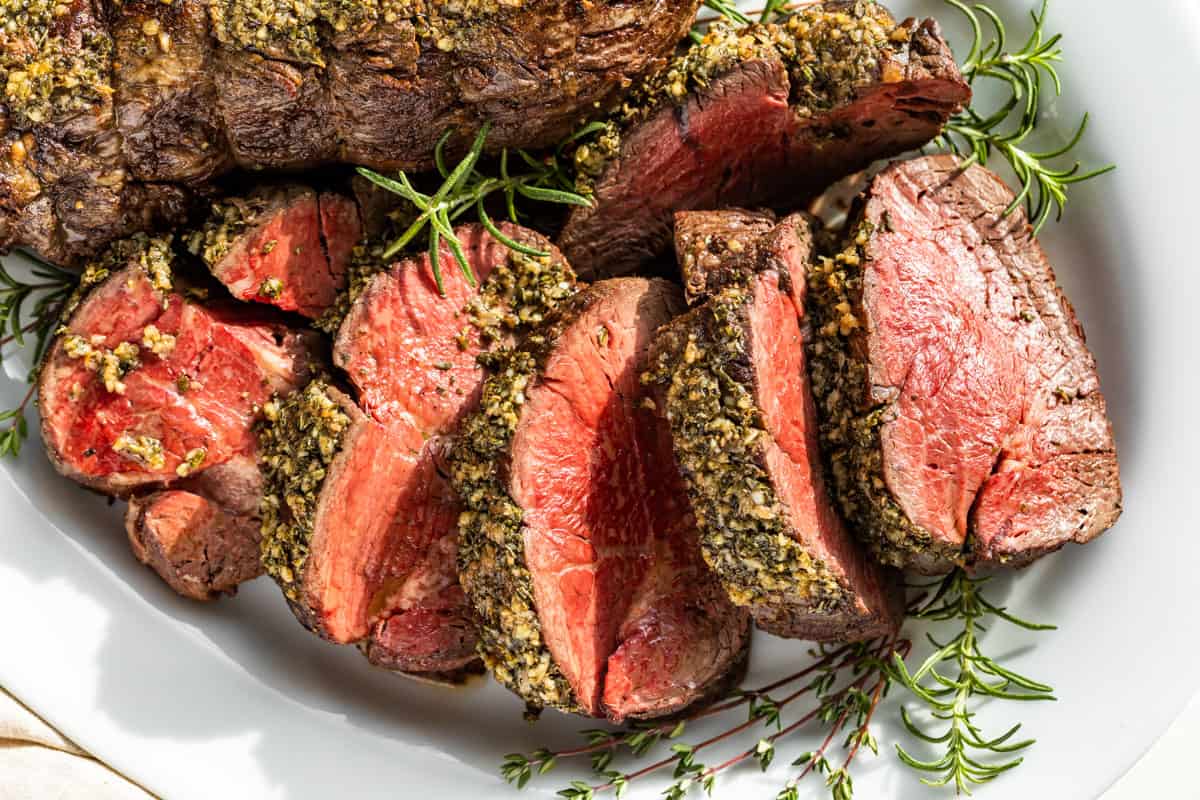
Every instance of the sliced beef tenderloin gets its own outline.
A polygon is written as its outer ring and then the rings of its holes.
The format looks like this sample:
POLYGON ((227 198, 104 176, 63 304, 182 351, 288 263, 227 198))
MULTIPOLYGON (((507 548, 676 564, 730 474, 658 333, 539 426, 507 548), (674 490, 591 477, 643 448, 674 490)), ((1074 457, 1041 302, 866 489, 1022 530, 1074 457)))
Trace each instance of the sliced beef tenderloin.
POLYGON ((776 225, 777 219, 771 211, 762 210, 723 209, 703 211, 679 211, 674 216, 674 242, 676 255, 688 304, 694 304, 707 295, 709 275, 730 261, 751 258, 758 239, 776 225))
MULTIPOLYGON (((445 451, 462 415, 474 408, 485 372, 476 359, 488 348, 508 342, 574 291, 574 276, 548 241, 532 232, 506 225, 505 235, 548 254, 542 257, 514 253, 478 226, 462 226, 457 232, 477 285, 472 287, 458 270, 448 245, 441 252, 444 294, 439 291, 428 256, 405 260, 364 280, 337 334, 334 361, 349 376, 362 406, 346 410, 350 431, 335 440, 336 463, 313 488, 313 524, 287 523, 313 553, 298 566, 274 569, 302 620, 320 634, 340 643, 366 639, 364 650, 373 663, 407 672, 442 673, 458 670, 476 659, 475 636, 456 571, 458 505, 446 480, 445 451), (332 506, 357 485, 369 487, 369 514, 332 506)), ((271 493, 278 498, 288 497, 288 490, 276 483, 271 493)), ((287 448, 273 445, 272 452, 285 453, 287 448)), ((290 444, 296 436, 280 434, 290 444)))
POLYGON ((670 246, 673 213, 680 210, 795 203, 817 194, 833 181, 880 159, 918 147, 937 135, 948 118, 971 96, 934 21, 897 23, 880 4, 830 2, 803 7, 784 23, 735 29, 719 24, 666 68, 643 81, 605 129, 581 141, 574 154, 582 188, 594 188, 595 206, 573 209, 557 243, 585 279, 627 273, 649 264, 670 246))
POLYGON ((189 240, 189 249, 204 260, 211 272, 237 299, 264 303, 317 319, 333 305, 345 285, 351 253, 361 236, 362 228, 353 199, 331 192, 317 192, 306 187, 292 185, 257 189, 246 197, 228 198, 214 203, 208 220, 189 240))
POLYGON ((277 405, 267 406, 267 421, 259 437, 265 484, 262 552, 265 569, 281 586, 297 616, 305 626, 329 640, 341 643, 356 642, 368 634, 372 612, 384 587, 392 527, 404 491, 415 471, 421 440, 414 430, 392 432, 366 416, 348 396, 318 379, 277 405))
POLYGON ((460 523, 460 578, 480 622, 481 652, 495 678, 532 704, 618 719, 669 714, 701 698, 739 664, 748 640, 747 616, 728 602, 701 560, 691 516, 671 474, 665 438, 644 401, 638 380, 654 330, 682 309, 678 288, 661 280, 623 279, 598 283, 571 298, 535 336, 497 360, 497 373, 484 384, 480 410, 466 422, 451 462, 451 479, 465 507, 460 523))
POLYGON ((777 635, 821 641, 849 641, 894 633, 903 617, 903 595, 897 575, 872 563, 845 527, 826 488, 818 440, 816 411, 807 376, 803 318, 804 277, 811 254, 811 223, 804 215, 791 215, 740 255, 719 264, 707 301, 663 329, 656 339, 646 379, 669 426, 676 460, 698 519, 703 554, 734 603, 747 607, 760 627, 777 635))
POLYGON ((262 405, 275 395, 287 393, 305 381, 318 346, 313 334, 297 331, 245 307, 205 305, 173 287, 170 241, 140 236, 117 243, 102 259, 90 265, 42 364, 38 387, 43 439, 51 460, 62 474, 96 490, 124 496, 142 487, 159 486, 253 451, 253 426, 262 405))
POLYGON ((259 503, 262 497, 261 474, 254 457, 239 456, 177 483, 170 488, 131 498, 126 513, 126 530, 134 553, 140 561, 155 570, 166 583, 182 596, 197 600, 211 600, 223 594, 235 594, 238 584, 261 575, 259 503))
POLYGON ((1001 179, 978 165, 962 170, 953 156, 932 156, 894 164, 874 178, 849 226, 844 251, 822 261, 809 277, 817 337, 812 347, 814 383, 822 409, 822 431, 842 506, 884 561, 935 574, 959 563, 1022 565, 1070 541, 1087 542, 1112 525, 1121 511, 1121 489, 1112 433, 1094 361, 1077 320, 1021 210, 1004 215, 1014 196, 1001 179))

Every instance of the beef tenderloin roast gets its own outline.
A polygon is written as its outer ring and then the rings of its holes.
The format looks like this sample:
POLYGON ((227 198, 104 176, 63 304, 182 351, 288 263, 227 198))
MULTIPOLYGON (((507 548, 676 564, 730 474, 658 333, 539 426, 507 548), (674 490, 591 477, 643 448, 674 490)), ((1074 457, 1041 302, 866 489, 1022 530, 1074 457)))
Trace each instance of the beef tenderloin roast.
POLYGON ((126 0, 67 0, 63 3, 5 5, 0 14, 0 250, 23 245, 58 263, 77 262, 114 239, 180 219, 193 199, 230 168, 294 170, 334 162, 416 170, 432 168, 435 143, 449 129, 448 156, 464 151, 484 122, 492 124, 487 149, 550 146, 569 134, 592 109, 609 106, 628 83, 664 63, 690 25, 700 0, 605 0, 593 3, 528 0, 498 3, 316 3, 272 10, 253 0, 126 0))

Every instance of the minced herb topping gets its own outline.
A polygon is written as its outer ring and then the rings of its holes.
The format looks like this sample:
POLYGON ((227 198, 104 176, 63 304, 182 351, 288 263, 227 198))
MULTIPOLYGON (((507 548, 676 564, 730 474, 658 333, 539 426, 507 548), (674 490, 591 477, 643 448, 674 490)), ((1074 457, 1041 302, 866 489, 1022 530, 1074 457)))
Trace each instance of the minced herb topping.
MULTIPOLYGON (((535 705, 577 712, 578 704, 570 687, 545 644, 533 598, 532 577, 525 560, 522 510, 509 495, 503 473, 528 389, 538 374, 538 360, 530 350, 501 351, 487 358, 495 373, 484 383, 479 410, 465 422, 452 454, 450 471, 452 484, 464 507, 459 519, 459 575, 479 617, 480 655, 498 681, 535 705)), ((528 343, 534 349, 546 340, 533 335, 528 343)))
POLYGON ((495 267, 489 274, 477 297, 473 298, 465 309, 470 323, 478 329, 485 344, 498 341, 506 334, 539 325, 551 310, 575 292, 575 277, 573 271, 563 261, 554 259, 550 256, 531 256, 510 249, 506 263, 495 267))
POLYGON ((524 0, 215 0, 209 4, 210 18, 217 38, 222 44, 261 51, 268 54, 325 67, 322 50, 328 40, 341 34, 366 32, 378 24, 392 25, 405 20, 410 21, 417 36, 443 52, 455 49, 466 23, 504 11, 518 9, 524 5, 524 0))
POLYGON ((328 393, 328 384, 319 378, 281 401, 270 400, 263 408, 265 418, 258 431, 261 462, 264 476, 264 494, 261 506, 261 553, 264 569, 281 587, 289 600, 299 601, 299 577, 308 556, 319 493, 328 470, 341 447, 343 435, 352 421, 328 393))
POLYGON ((3 92, 3 104, 20 126, 49 122, 62 116, 81 112, 104 102, 112 93, 110 70, 112 40, 97 24, 73 31, 68 16, 74 13, 70 4, 59 0, 0 0, 0 88, 3 92))
POLYGON ((388 268, 382 255, 386 246, 378 242, 361 242, 352 249, 347 271, 346 288, 338 294, 334 302, 312 323, 313 327, 331 336, 335 336, 353 305, 370 284, 374 277, 388 268))
POLYGON ((858 2, 851 6, 816 5, 800 9, 780 22, 736 27, 724 22, 713 23, 699 42, 693 43, 662 70, 641 80, 599 130, 579 139, 573 154, 577 192, 589 193, 608 162, 618 154, 623 131, 665 105, 683 104, 691 92, 702 90, 739 63, 762 57, 779 57, 788 70, 791 84, 790 106, 797 115, 807 117, 850 100, 860 85, 878 80, 900 80, 904 76, 887 74, 891 68, 883 68, 885 51, 903 46, 908 40, 908 28, 897 24, 886 10, 872 2, 858 2))
POLYGON ((665 332, 652 369, 642 376, 643 384, 657 384, 672 434, 674 451, 696 515, 704 559, 719 577, 733 602, 757 613, 776 614, 781 607, 801 605, 805 612, 830 612, 848 599, 845 590, 823 562, 814 558, 793 538, 786 511, 776 493, 765 467, 764 446, 768 440, 761 412, 747 386, 734 376, 751 374, 745 334, 749 291, 741 286, 724 289, 689 318, 703 322, 683 328, 677 324, 665 332))
POLYGON ((165 295, 173 286, 172 267, 174 256, 171 244, 172 236, 153 237, 140 233, 112 243, 98 258, 88 263, 82 273, 78 286, 64 305, 60 316, 64 327, 59 328, 59 333, 65 332, 65 325, 91 290, 103 282, 114 272, 134 262, 142 268, 154 288, 165 295))
MULTIPOLYGON (((843 250, 830 257, 820 257, 810 270, 808 280, 808 312, 813 320, 814 336, 808 348, 810 377, 819 412, 821 441, 842 510, 881 562, 901 567, 911 562, 913 554, 930 555, 933 542, 929 533, 914 524, 900 507, 885 484, 880 429, 891 417, 891 405, 871 402, 869 369, 855 342, 862 335, 861 306, 863 268, 868 258, 866 248, 874 228, 865 220, 855 227, 843 250)), ((957 547, 947 552, 931 554, 953 560, 959 555, 957 547)))
POLYGON ((237 240, 259 213, 266 209, 270 201, 267 197, 252 196, 245 198, 233 198, 212 203, 208 217, 202 226, 187 238, 187 247, 189 252, 203 259, 206 265, 211 268, 224 258, 237 240))

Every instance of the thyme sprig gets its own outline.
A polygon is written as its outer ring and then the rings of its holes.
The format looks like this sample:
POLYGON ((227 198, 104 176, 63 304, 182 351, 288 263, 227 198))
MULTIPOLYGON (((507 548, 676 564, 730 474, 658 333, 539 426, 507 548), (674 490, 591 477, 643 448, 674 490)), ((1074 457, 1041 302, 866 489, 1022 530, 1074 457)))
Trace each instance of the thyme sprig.
POLYGON ((1052 688, 1001 665, 981 651, 978 636, 985 630, 984 621, 992 617, 1032 631, 1054 630, 1054 626, 1028 622, 989 602, 980 591, 988 578, 972 578, 960 569, 943 578, 930 600, 909 613, 912 617, 936 622, 961 621, 962 630, 944 644, 930 635, 928 639, 935 649, 916 671, 910 673, 901 657, 894 656, 888 672, 893 680, 908 689, 926 708, 933 720, 924 726, 915 721, 905 708, 901 708, 902 721, 910 733, 925 743, 945 746, 941 757, 922 761, 897 744, 898 757, 914 770, 934 776, 921 780, 930 786, 954 785, 957 793, 969 793, 969 785, 986 783, 1023 763, 1018 753, 1035 743, 1034 739, 1013 740, 1021 727, 1019 723, 991 739, 979 727, 971 701, 978 697, 1025 702, 1054 700, 1052 688), (938 727, 939 721, 946 723, 944 730, 929 730, 938 727), (946 666, 958 673, 950 678, 946 666))
POLYGON ((1114 170, 1114 164, 1085 171, 1079 161, 1061 169, 1052 163, 1071 152, 1084 136, 1090 117, 1085 113, 1075 132, 1062 147, 1039 151, 1026 148, 1025 141, 1039 126, 1045 80, 1051 82, 1056 97, 1062 93, 1062 82, 1056 66, 1062 59, 1061 34, 1046 35, 1046 19, 1049 0, 1043 0, 1040 10, 1031 12, 1033 29, 1022 47, 1009 51, 1006 27, 996 11, 981 3, 969 6, 959 0, 945 0, 965 15, 972 29, 972 45, 960 68, 965 78, 973 87, 979 78, 995 82, 1007 89, 1007 96, 994 109, 983 110, 974 105, 951 119, 938 143, 965 158, 967 165, 977 162, 986 165, 993 154, 999 154, 1015 172, 1020 187, 1006 215, 1024 203, 1035 234, 1041 230, 1053 211, 1060 220, 1066 204, 1068 187, 1114 170), (984 21, 985 17, 995 37, 984 43, 984 21))
POLYGON ((755 690, 735 690, 723 702, 692 712, 683 719, 659 723, 642 723, 621 731, 590 729, 581 732, 588 744, 556 752, 543 747, 529 754, 515 753, 507 755, 500 771, 506 781, 522 788, 536 775, 546 774, 562 759, 589 755, 593 772, 599 776, 599 782, 574 780, 557 794, 567 800, 590 800, 608 791, 621 798, 633 782, 672 768, 672 782, 662 793, 667 800, 682 800, 692 787, 701 787, 711 795, 718 775, 742 763, 753 761, 765 772, 774 761, 780 740, 813 724, 824 725, 828 732, 818 749, 797 754, 791 765, 799 768, 778 793, 777 800, 795 800, 800 783, 809 775, 822 776, 834 800, 848 800, 852 796, 851 763, 864 746, 877 754, 879 746, 870 730, 871 718, 888 688, 888 672, 891 654, 908 655, 910 642, 882 638, 873 642, 820 648, 813 653, 815 661, 804 669, 755 690), (677 741, 688 726, 706 717, 721 715, 744 706, 748 718, 695 744, 677 741), (664 741, 673 741, 668 754, 628 774, 613 768, 613 759, 625 750, 631 758, 640 758, 664 741), (699 760, 701 754, 719 743, 738 737, 750 738, 749 745, 726 760, 710 765, 699 760), (785 726, 782 712, 809 695, 816 701, 813 707, 785 726), (843 732, 844 758, 836 768, 830 760, 830 752, 843 732), (772 694, 786 687, 795 687, 778 699, 772 694))
POLYGON ((37 368, 52 334, 57 326, 62 309, 78 283, 78 275, 48 263, 38 261, 31 269, 29 279, 17 278, 0 263, 0 366, 5 358, 5 348, 14 344, 20 349, 26 346, 28 336, 33 338, 32 366, 27 376, 30 386, 16 407, 0 411, 0 457, 19 456, 22 445, 28 435, 26 411, 35 394, 37 368))
POLYGON ((499 176, 484 175, 477 169, 491 124, 486 122, 480 129, 467 153, 455 167, 448 168, 443 151, 454 130, 447 130, 440 138, 435 149, 435 163, 443 182, 431 195, 419 191, 404 170, 392 178, 360 166, 358 173, 379 186, 400 196, 412 204, 418 213, 415 219, 403 233, 384 250, 381 258, 390 259, 410 244, 418 235, 427 230, 427 249, 438 291, 445 294, 440 264, 440 245, 443 240, 447 243, 464 277, 471 286, 476 286, 475 276, 453 228, 455 221, 471 210, 492 236, 512 250, 537 257, 549 255, 544 251, 522 244, 503 234, 488 214, 486 202, 490 196, 500 192, 510 221, 517 223, 520 216, 516 206, 517 196, 538 202, 579 206, 591 205, 590 199, 574 191, 574 184, 559 163, 559 152, 575 139, 593 131, 594 126, 586 126, 558 146, 558 151, 539 160, 523 150, 513 151, 522 163, 524 171, 514 173, 509 170, 510 150, 501 151, 498 161, 499 176))

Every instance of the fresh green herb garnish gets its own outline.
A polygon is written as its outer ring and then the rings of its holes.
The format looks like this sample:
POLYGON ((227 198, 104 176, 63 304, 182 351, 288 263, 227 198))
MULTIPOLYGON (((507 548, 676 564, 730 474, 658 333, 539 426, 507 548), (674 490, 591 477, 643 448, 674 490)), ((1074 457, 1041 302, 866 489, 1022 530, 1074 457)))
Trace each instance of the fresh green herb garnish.
POLYGON ((4 364, 4 348, 12 344, 25 348, 28 336, 34 340, 33 364, 26 379, 32 384, 16 407, 0 411, 0 423, 4 426, 0 434, 0 456, 18 456, 23 442, 29 436, 25 412, 35 393, 38 366, 52 334, 57 327, 61 311, 78 283, 79 278, 76 274, 44 262, 38 262, 31 270, 29 280, 17 279, 0 263, 0 365, 4 364))
MULTIPOLYGON (((492 236, 509 248, 522 254, 541 257, 549 253, 522 244, 503 234, 491 219, 486 208, 486 199, 497 192, 502 194, 509 219, 515 223, 520 219, 515 202, 518 195, 533 201, 574 206, 590 206, 590 199, 575 192, 573 182, 560 166, 557 153, 540 160, 521 150, 514 151, 524 166, 524 171, 514 174, 509 171, 509 150, 501 151, 498 162, 499 176, 487 176, 476 170, 491 124, 486 122, 476 136, 468 154, 451 170, 444 161, 444 147, 453 131, 445 131, 435 149, 435 163, 444 183, 432 194, 425 194, 417 190, 404 170, 393 179, 366 168, 358 168, 359 174, 376 184, 408 200, 420 214, 382 254, 383 259, 394 257, 428 227, 428 251, 435 280, 440 292, 444 293, 439 254, 441 240, 446 240, 468 284, 475 286, 475 275, 453 230, 454 222, 467 212, 474 210, 478 219, 492 236)), ((595 129, 587 126, 560 145, 560 150, 574 139, 595 129)))
POLYGON ((976 721, 970 701, 976 697, 1018 701, 1054 701, 1053 688, 1004 667, 981 652, 978 637, 985 629, 982 623, 990 617, 1033 631, 1055 630, 1054 626, 1034 623, 1018 618, 986 600, 980 591, 988 578, 973 579, 959 569, 942 579, 930 600, 909 613, 914 618, 938 622, 961 621, 962 630, 944 644, 929 635, 929 640, 936 650, 911 674, 900 656, 895 654, 890 669, 892 679, 909 690, 928 710, 933 720, 924 728, 902 708, 902 719, 908 731, 923 742, 944 747, 945 755, 930 761, 920 761, 897 744, 898 757, 908 766, 935 777, 921 779, 926 785, 941 786, 953 783, 957 793, 969 793, 969 784, 983 784, 1022 764, 1021 756, 1013 756, 1036 742, 1031 739, 1012 741, 1022 725, 1018 723, 999 736, 987 738, 976 721), (947 723, 944 730, 927 730, 941 721, 947 723), (958 671, 952 679, 944 665, 958 671))
POLYGON ((1007 90, 1007 97, 994 109, 982 110, 974 105, 950 120, 939 144, 967 158, 966 162, 986 165, 992 153, 998 153, 1012 168, 1021 186, 1007 214, 1024 203, 1035 233, 1039 232, 1053 211, 1061 218, 1067 199, 1067 187, 1112 171, 1114 164, 1086 171, 1078 161, 1066 168, 1056 168, 1050 163, 1068 154, 1080 141, 1088 125, 1088 114, 1084 115, 1073 136, 1061 147, 1043 151, 1026 150, 1025 141, 1038 127, 1044 80, 1053 84, 1055 95, 1061 95, 1062 85, 1056 66, 1062 59, 1061 34, 1046 35, 1045 28, 1048 0, 1044 0, 1039 11, 1031 13, 1033 28, 1024 45, 1017 51, 1008 51, 1006 27, 996 12, 983 4, 968 6, 959 0, 945 0, 966 15, 972 30, 971 47, 961 66, 962 74, 973 87, 980 78, 998 82, 1007 90), (981 16, 987 19, 996 37, 985 43, 981 16))
POLYGON ((1018 618, 986 600, 979 591, 987 579, 975 579, 958 569, 941 580, 930 598, 910 606, 909 617, 927 622, 936 630, 948 626, 956 630, 943 645, 932 633, 928 635, 936 650, 911 674, 904 663, 912 647, 908 638, 881 639, 866 643, 820 647, 809 667, 756 690, 735 690, 722 702, 690 713, 682 720, 642 723, 622 731, 582 730, 588 744, 558 751, 542 748, 528 754, 508 754, 500 770, 504 779, 522 789, 534 776, 547 773, 561 760, 588 755, 599 781, 575 780, 557 794, 569 800, 589 800, 608 791, 620 798, 630 783, 671 767, 674 781, 661 793, 669 800, 681 800, 693 785, 711 792, 718 775, 743 762, 755 760, 764 772, 773 762, 785 736, 806 729, 825 733, 817 749, 788 755, 796 771, 786 779, 775 800, 798 800, 801 782, 811 775, 821 776, 833 800, 850 800, 853 796, 852 763, 864 747, 877 754, 879 747, 870 725, 880 702, 894 685, 905 687, 933 719, 948 722, 947 730, 929 732, 902 706, 901 717, 908 730, 922 741, 946 747, 945 756, 922 762, 898 745, 899 759, 917 772, 935 775, 921 780, 932 787, 954 783, 957 792, 967 792, 969 785, 984 783, 1021 764, 1021 758, 1008 756, 1033 744, 1033 740, 1013 741, 1020 724, 989 740, 976 722, 973 701, 979 698, 1025 701, 1052 700, 1051 688, 1021 675, 980 652, 978 638, 988 617, 1004 620, 1033 631, 1053 629, 1018 618), (747 705, 748 718, 694 744, 672 743, 669 754, 628 773, 613 767, 616 756, 640 759, 663 741, 680 738, 688 725, 747 705), (700 753, 720 742, 738 738, 748 742, 748 747, 720 763, 709 765, 699 761, 700 753), (807 710, 785 723, 785 714, 797 701, 807 698, 813 701, 807 710), (941 664, 956 665, 959 673, 953 679, 942 670, 941 664), (843 754, 839 764, 833 757, 833 749, 839 746, 843 754), (1001 757, 986 760, 978 753, 1001 757), (796 687, 778 697, 784 687, 796 687))
POLYGON ((817 649, 813 654, 815 661, 804 669, 756 690, 735 690, 725 701, 690 713, 683 719, 642 723, 620 731, 591 729, 580 732, 588 744, 556 752, 543 748, 529 754, 509 753, 500 769, 505 780, 522 789, 534 776, 548 773, 560 760, 588 756, 598 781, 575 780, 557 794, 569 800, 593 800, 594 796, 610 792, 619 799, 634 782, 670 767, 673 781, 661 794, 669 800, 681 800, 693 786, 712 794, 718 775, 743 762, 755 761, 764 772, 775 760, 778 744, 786 736, 816 723, 828 732, 818 749, 796 754, 790 765, 797 768, 778 794, 779 800, 796 799, 800 782, 809 775, 821 776, 836 800, 847 800, 853 795, 849 767, 863 746, 877 753, 877 745, 869 723, 889 684, 887 661, 892 653, 909 653, 908 641, 882 640, 817 649), (724 715, 745 706, 747 719, 694 744, 678 741, 689 725, 709 717, 724 715), (736 736, 745 739, 749 746, 721 762, 709 765, 698 760, 705 751, 736 736), (670 741, 669 754, 627 774, 613 768, 614 759, 624 754, 637 760, 670 741), (784 710, 805 699, 813 700, 806 711, 785 725, 784 710), (838 744, 844 754, 838 767, 829 759, 838 744))

